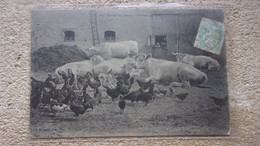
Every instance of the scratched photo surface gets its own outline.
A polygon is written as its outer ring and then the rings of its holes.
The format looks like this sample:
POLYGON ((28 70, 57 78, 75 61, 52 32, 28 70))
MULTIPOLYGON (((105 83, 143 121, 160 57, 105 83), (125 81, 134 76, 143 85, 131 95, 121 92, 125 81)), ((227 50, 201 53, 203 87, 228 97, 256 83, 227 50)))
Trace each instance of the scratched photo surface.
POLYGON ((230 125, 228 99, 228 90, 226 70, 226 57, 224 35, 225 31, 224 24, 224 16, 222 10, 164 10, 119 9, 115 10, 32 10, 31 51, 31 74, 30 133, 32 138, 84 137, 112 137, 135 136, 214 135, 229 135, 230 125))

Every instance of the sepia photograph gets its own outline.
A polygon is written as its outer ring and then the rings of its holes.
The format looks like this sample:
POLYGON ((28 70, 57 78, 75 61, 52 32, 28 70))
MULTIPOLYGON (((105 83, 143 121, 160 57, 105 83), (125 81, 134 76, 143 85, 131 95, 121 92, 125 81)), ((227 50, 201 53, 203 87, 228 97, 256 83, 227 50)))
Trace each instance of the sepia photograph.
POLYGON ((124 137, 155 136, 203 136, 230 135, 229 103, 226 62, 224 12, 220 9, 97 9, 75 10, 42 10, 31 11, 31 75, 30 114, 30 137, 35 138, 97 137, 124 137))

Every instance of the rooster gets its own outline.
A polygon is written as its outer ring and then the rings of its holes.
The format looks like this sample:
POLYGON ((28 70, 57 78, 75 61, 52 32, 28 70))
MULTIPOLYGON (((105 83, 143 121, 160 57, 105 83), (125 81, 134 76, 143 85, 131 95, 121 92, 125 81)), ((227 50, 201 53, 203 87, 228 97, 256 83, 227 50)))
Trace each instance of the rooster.
POLYGON ((112 98, 112 101, 114 101, 114 99, 118 97, 120 95, 120 91, 119 91, 118 87, 114 89, 110 89, 108 86, 104 85, 102 86, 107 90, 107 94, 112 98))

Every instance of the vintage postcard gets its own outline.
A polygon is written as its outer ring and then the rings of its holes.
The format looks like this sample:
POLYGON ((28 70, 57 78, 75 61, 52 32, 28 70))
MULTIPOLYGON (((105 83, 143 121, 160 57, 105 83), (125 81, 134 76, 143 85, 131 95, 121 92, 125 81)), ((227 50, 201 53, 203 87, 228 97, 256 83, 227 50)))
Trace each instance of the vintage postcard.
POLYGON ((222 10, 214 9, 162 9, 89 9, 85 10, 32 10, 31 53, 31 74, 30 133, 32 138, 88 137, 169 136, 204 135, 229 135, 230 128, 228 94, 226 67, 225 36, 224 16, 222 10))

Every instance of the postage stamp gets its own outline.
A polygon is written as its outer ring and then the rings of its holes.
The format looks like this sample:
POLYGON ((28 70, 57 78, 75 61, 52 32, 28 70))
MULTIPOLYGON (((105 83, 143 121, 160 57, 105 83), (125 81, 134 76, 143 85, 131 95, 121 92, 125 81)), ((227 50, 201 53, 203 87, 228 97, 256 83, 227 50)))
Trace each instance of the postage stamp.
POLYGON ((224 40, 225 33, 225 29, 224 24, 210 19, 204 18, 202 18, 197 35, 194 43, 194 47, 196 47, 209 52, 219 55, 221 51, 224 40))

